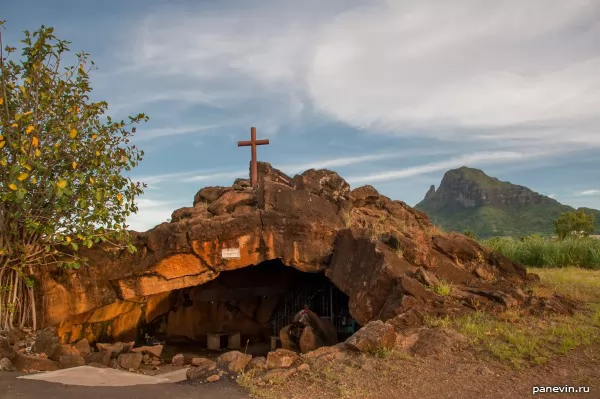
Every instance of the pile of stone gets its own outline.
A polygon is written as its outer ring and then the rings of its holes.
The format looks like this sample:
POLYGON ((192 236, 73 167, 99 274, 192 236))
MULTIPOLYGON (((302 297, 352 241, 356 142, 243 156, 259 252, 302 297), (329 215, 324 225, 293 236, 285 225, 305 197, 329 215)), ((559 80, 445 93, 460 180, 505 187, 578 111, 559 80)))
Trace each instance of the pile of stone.
POLYGON ((435 355, 442 355, 463 347, 466 343, 466 339, 457 333, 447 330, 422 327, 405 334, 398 333, 392 324, 378 320, 370 322, 344 342, 331 346, 324 346, 306 353, 298 353, 294 351, 282 348, 269 352, 266 357, 256 357, 236 351, 227 352, 218 357, 216 361, 204 358, 191 358, 191 366, 187 372, 187 379, 194 382, 207 383, 217 381, 225 375, 234 376, 244 375, 254 379, 259 386, 285 380, 296 374, 324 368, 334 362, 342 362, 360 355, 375 354, 382 351, 400 350, 409 352, 417 356, 429 357, 435 355))
POLYGON ((160 358, 163 349, 162 345, 134 347, 134 342, 99 343, 95 345, 97 350, 84 338, 73 344, 61 344, 56 329, 51 327, 32 334, 16 329, 0 334, 0 371, 13 371, 17 370, 26 372, 41 371, 50 371, 86 365, 119 368, 132 371, 138 370, 142 364, 157 368, 161 363, 160 358))

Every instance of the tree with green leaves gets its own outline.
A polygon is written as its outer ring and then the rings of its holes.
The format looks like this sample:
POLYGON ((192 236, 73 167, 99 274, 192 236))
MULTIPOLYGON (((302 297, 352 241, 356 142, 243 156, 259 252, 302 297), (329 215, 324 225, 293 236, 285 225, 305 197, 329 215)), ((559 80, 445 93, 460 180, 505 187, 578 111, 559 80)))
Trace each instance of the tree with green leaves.
POLYGON ((106 115, 107 102, 92 102, 89 97, 91 90, 89 73, 96 68, 86 52, 76 53, 77 64, 64 67, 60 62, 69 51, 69 42, 56 38, 52 28, 42 27, 34 33, 24 31, 21 61, 13 61, 10 56, 17 51, 14 47, 3 47, 0 30, 0 310, 0 328, 36 326, 34 281, 35 269, 42 266, 77 268, 88 261, 77 253, 81 246, 91 247, 94 243, 105 242, 134 251, 127 233, 126 217, 138 211, 134 199, 143 192, 141 184, 123 176, 121 172, 130 170, 142 160, 143 152, 129 142, 135 131, 135 124, 148 119, 143 113, 130 118, 126 121, 114 121, 106 115))
POLYGON ((555 222, 555 229, 558 236, 561 240, 573 235, 578 236, 589 236, 594 230, 595 219, 593 214, 584 212, 581 208, 580 210, 562 213, 555 222))

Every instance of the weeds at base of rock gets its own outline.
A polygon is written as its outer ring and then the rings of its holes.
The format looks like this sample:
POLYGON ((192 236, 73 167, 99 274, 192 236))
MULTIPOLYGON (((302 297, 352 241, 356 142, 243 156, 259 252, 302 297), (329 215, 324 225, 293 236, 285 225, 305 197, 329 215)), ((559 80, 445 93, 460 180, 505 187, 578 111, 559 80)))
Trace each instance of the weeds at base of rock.
POLYGON ((442 281, 437 284, 436 284, 431 287, 432 291, 439 295, 443 296, 447 296, 451 294, 452 288, 451 284, 446 283, 442 281))
POLYGON ((457 318, 451 319, 447 317, 425 317, 425 324, 430 327, 439 328, 452 328, 466 336, 472 345, 482 347, 496 358, 513 366, 518 369, 546 362, 554 356, 567 354, 579 346, 600 342, 600 297, 595 289, 600 288, 600 273, 577 269, 568 274, 564 269, 560 270, 545 269, 541 275, 542 283, 535 287, 534 294, 538 291, 543 292, 546 296, 549 292, 571 298, 577 297, 595 301, 588 304, 588 308, 571 316, 565 315, 547 315, 543 317, 523 316, 523 312, 517 308, 508 309, 498 315, 494 315, 479 311, 457 318))

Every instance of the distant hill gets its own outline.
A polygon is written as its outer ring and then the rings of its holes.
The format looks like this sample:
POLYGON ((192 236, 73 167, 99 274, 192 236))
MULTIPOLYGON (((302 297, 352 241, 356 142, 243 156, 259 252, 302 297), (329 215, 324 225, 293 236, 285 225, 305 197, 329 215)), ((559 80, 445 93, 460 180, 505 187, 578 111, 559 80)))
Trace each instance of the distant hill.
MULTIPOLYGON (((554 234, 554 222, 561 213, 574 210, 574 208, 560 203, 553 199, 535 192, 526 187, 502 181, 487 175, 482 170, 466 167, 446 171, 438 190, 432 185, 422 201, 414 207, 426 213, 434 223, 447 230, 462 232, 469 230, 481 238, 496 236, 519 236, 533 234, 554 234)), ((597 231, 600 226, 600 211, 588 208, 581 208, 595 215, 597 231)))

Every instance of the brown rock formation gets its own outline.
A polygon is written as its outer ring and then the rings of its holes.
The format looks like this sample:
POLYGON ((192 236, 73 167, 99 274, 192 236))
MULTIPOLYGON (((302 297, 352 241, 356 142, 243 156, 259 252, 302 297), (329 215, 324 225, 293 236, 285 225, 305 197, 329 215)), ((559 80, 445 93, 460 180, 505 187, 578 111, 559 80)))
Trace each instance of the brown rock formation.
MULTIPOLYGON (((234 289, 240 292, 257 284, 270 291, 261 295, 260 300, 235 298, 217 303, 210 295, 222 295, 238 282, 223 283, 226 272, 278 259, 286 265, 304 272, 322 272, 331 282, 348 296, 350 313, 360 325, 379 319, 387 320, 402 314, 421 314, 469 309, 475 297, 483 307, 501 307, 524 301, 514 292, 527 276, 524 268, 499 255, 488 253, 475 242, 459 234, 447 235, 435 230, 425 215, 402 202, 388 199, 369 185, 352 190, 340 176, 328 170, 310 170, 292 178, 264 163, 259 163, 259 185, 255 190, 239 179, 232 187, 207 187, 195 194, 193 207, 174 211, 171 223, 163 223, 144 233, 131 232, 138 253, 116 252, 103 245, 80 251, 90 260, 90 265, 76 270, 47 269, 40 273, 40 321, 42 325, 57 325, 62 342, 74 343, 85 337, 92 344, 103 340, 128 341, 138 338, 138 327, 164 316, 168 328, 197 340, 209 330, 259 331, 269 318, 277 303, 279 279, 262 276, 262 281, 253 282, 250 277, 234 289), (448 295, 441 295, 429 285, 442 280, 453 288, 448 295), (222 258, 223 248, 239 248, 240 258, 222 258)), ((421 318, 411 316, 404 319, 416 322, 421 318)))

